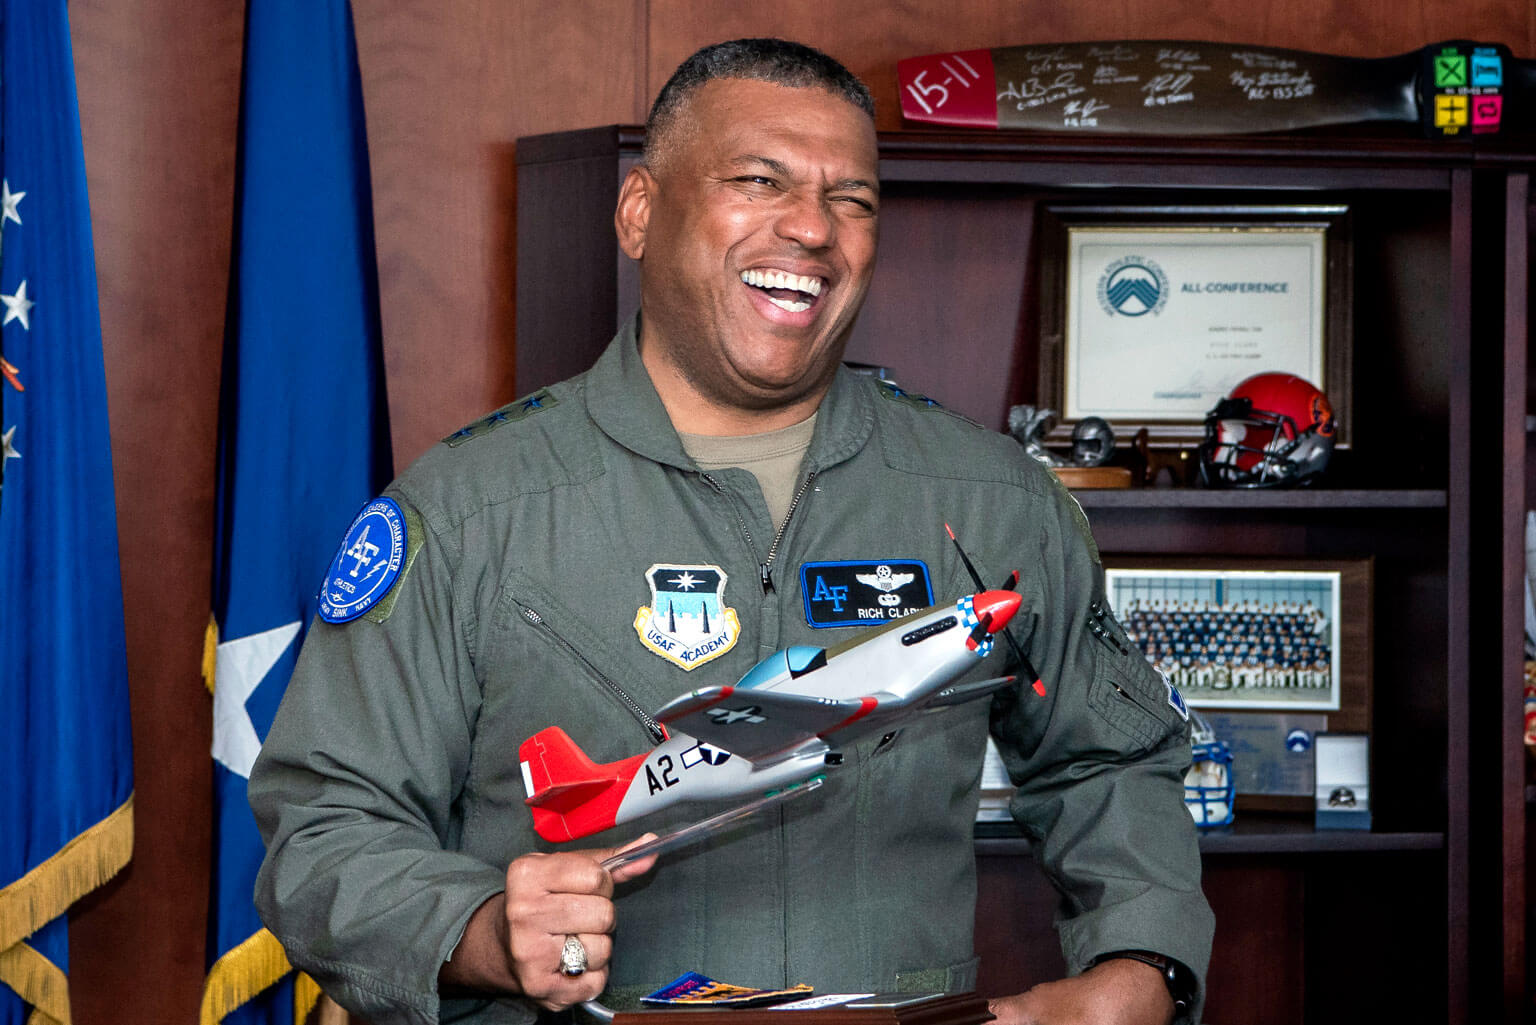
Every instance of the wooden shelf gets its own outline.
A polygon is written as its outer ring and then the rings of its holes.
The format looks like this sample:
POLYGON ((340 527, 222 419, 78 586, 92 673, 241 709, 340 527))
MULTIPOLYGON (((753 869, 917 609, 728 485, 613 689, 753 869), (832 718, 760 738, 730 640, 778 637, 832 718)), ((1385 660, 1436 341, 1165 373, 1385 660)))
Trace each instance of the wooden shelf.
MULTIPOLYGON (((1250 855, 1420 851, 1439 851, 1445 847, 1444 833, 1436 831, 1410 831, 1388 832, 1341 830, 1317 830, 1307 815, 1240 814, 1231 826, 1201 832, 1200 847, 1204 855, 1250 855)), ((979 829, 975 844, 978 857, 1028 855, 1031 844, 1007 823, 988 823, 979 829)))
POLYGON ((1252 490, 1185 488, 1130 488, 1114 490, 1075 490, 1073 494, 1085 509, 1107 508, 1229 509, 1244 510, 1271 509, 1444 509, 1447 505, 1447 491, 1431 489, 1338 489, 1252 490))

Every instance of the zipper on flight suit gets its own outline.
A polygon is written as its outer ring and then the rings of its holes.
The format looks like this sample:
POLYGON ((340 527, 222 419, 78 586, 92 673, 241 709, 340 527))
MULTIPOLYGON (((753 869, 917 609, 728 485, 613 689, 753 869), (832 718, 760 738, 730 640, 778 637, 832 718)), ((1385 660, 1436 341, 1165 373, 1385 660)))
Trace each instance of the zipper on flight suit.
POLYGON ((659 744, 667 739, 667 733, 657 720, 647 712, 638 702, 613 680, 594 665, 590 660, 550 626, 536 610, 520 605, 524 618, 547 633, 560 647, 584 665, 588 671, 626 707, 630 713, 648 732, 654 744, 659 744))
MULTIPOLYGON (((1131 654, 1119 640, 1102 622, 1108 617, 1102 601, 1094 601, 1088 606, 1092 617, 1088 622, 1089 632, 1103 643, 1123 656, 1131 654)), ((1156 714, 1140 699, 1111 679, 1110 685, 1119 697, 1129 701, 1145 713, 1156 718, 1156 714)))
MULTIPOLYGON (((772 541, 766 557, 759 564, 760 583, 764 594, 775 593, 771 570, 779 545, 798 506, 817 476, 817 471, 810 471, 793 497, 789 507, 772 541)), ((732 509, 754 560, 758 559, 757 553, 750 529, 733 500, 732 509)), ((700 475, 717 493, 725 497, 730 497, 723 485, 709 473, 705 472, 700 475)))

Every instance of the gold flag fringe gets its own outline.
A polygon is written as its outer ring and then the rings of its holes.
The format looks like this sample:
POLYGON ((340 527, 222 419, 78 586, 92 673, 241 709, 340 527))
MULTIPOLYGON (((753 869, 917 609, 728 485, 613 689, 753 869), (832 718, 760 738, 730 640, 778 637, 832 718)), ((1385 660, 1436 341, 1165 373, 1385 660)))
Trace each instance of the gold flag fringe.
POLYGON ((307 974, 299 973, 295 980, 293 999, 293 1022, 304 1023, 308 1021, 309 1015, 321 998, 321 992, 318 985, 307 974))
POLYGON ((23 942, 17 942, 0 951, 0 981, 11 988, 33 1008, 28 1020, 28 1025, 70 1025, 71 1018, 66 974, 40 953, 23 942))
POLYGON ((218 1025, 225 1016, 280 980, 292 969, 280 943, 270 931, 263 928, 238 945, 229 949, 210 969, 205 981, 199 1021, 201 1025, 218 1025))
POLYGON ((210 694, 214 693, 215 687, 216 659, 216 653, 219 641, 219 628, 216 620, 211 613, 206 630, 201 669, 204 682, 207 689, 210 694))
POLYGON ((133 845, 133 797, 131 793, 122 805, 101 821, 89 827, 64 845, 58 852, 0 891, 0 951, 6 951, 66 911, 69 905, 108 880, 128 863, 133 845))

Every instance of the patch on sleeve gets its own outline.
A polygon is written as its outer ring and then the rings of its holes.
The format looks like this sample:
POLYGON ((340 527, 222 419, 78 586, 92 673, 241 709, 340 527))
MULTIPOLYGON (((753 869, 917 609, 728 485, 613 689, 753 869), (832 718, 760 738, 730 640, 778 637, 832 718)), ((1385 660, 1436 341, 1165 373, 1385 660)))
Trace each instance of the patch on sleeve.
POLYGON ((401 574, 407 552, 407 526, 400 506, 387 496, 368 502, 350 526, 332 562, 319 595, 318 615, 325 621, 340 624, 359 618, 385 598, 401 574))
POLYGON ((455 447, 489 432, 504 424, 522 420, 536 412, 558 405, 559 400, 546 389, 542 389, 511 403, 464 427, 443 439, 443 443, 455 447))
POLYGON ((931 605, 934 601, 929 570, 924 561, 912 559, 877 560, 804 563, 799 571, 807 625, 817 628, 869 625, 890 621, 931 605))
POLYGON ((1180 717, 1185 722, 1189 722, 1189 711, 1181 694, 1162 667, 1154 667, 1161 678, 1167 690, 1167 703, 1180 717))
MULTIPOLYGON (((425 537, 425 528, 419 513, 410 505, 402 506, 402 513, 405 521, 406 553, 404 563, 395 582, 398 585, 406 579, 421 548, 425 537)), ((364 614, 364 619, 377 623, 384 623, 392 613, 400 591, 398 586, 393 586, 364 614)))

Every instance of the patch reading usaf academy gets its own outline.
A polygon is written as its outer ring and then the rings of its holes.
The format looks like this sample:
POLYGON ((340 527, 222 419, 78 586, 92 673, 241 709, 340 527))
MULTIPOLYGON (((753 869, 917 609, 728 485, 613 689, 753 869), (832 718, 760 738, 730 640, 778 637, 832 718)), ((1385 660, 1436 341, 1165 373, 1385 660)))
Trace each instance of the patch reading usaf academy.
POLYGON ((717 566, 656 564, 645 573, 652 595, 651 605, 639 608, 634 623, 634 628, 645 647, 688 672, 728 652, 740 637, 741 629, 736 611, 723 603, 727 574, 717 566))
POLYGON ((817 628, 867 625, 896 619, 933 604, 933 594, 928 567, 920 560, 898 560, 819 562, 802 564, 800 574, 807 624, 817 628))
POLYGON ((338 624, 348 622, 364 615, 387 594, 400 575, 407 549, 406 525, 400 506, 390 498, 380 497, 367 504, 349 528, 330 567, 320 593, 318 615, 325 621, 338 624))

